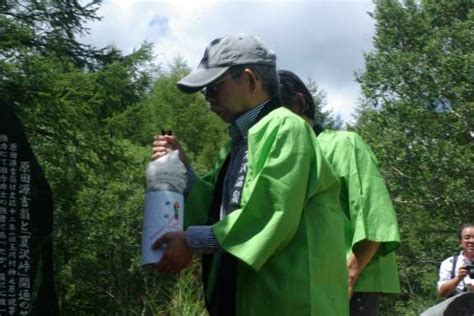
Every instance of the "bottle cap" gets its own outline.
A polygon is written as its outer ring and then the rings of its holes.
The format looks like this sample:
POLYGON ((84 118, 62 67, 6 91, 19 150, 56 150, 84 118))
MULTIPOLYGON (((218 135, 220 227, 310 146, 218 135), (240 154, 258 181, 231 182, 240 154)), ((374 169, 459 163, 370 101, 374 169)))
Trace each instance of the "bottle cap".
POLYGON ((161 135, 169 135, 169 136, 173 135, 172 132, 173 131, 169 128, 164 128, 163 130, 162 128, 161 135))

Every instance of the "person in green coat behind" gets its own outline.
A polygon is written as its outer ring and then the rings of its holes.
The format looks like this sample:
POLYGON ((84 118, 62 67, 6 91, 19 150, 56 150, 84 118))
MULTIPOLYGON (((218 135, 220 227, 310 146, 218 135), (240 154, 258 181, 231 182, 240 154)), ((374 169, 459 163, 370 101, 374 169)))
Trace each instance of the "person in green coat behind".
POLYGON ((203 178, 194 174, 175 136, 157 135, 153 147, 153 159, 158 159, 173 149, 180 149, 181 158, 188 170, 188 194, 185 201, 185 230, 165 234, 153 244, 156 249, 166 244, 163 259, 155 266, 158 273, 177 273, 190 264, 193 255, 202 255, 203 278, 206 306, 210 315, 284 315, 292 316, 325 315, 348 315, 348 291, 338 291, 340 284, 347 285, 347 272, 345 268, 343 225, 339 201, 339 181, 321 152, 314 131, 304 120, 281 105, 275 53, 256 36, 241 34, 216 39, 209 44, 197 69, 177 83, 179 89, 186 93, 203 92, 211 110, 229 124, 230 141, 221 151, 214 168, 203 178), (327 257, 331 257, 335 260, 330 263, 327 257), (328 272, 322 276, 320 269, 328 272))
POLYGON ((314 122, 315 112, 315 104, 310 92, 298 76, 288 70, 279 70, 282 103, 297 114, 303 117, 315 129, 321 149, 341 181, 341 202, 344 214, 347 266, 349 275, 350 315, 377 315, 379 298, 381 293, 400 293, 399 280, 394 251, 400 244, 399 232, 396 217, 387 188, 377 166, 377 160, 368 146, 359 135, 353 132, 345 131, 324 130, 314 122))

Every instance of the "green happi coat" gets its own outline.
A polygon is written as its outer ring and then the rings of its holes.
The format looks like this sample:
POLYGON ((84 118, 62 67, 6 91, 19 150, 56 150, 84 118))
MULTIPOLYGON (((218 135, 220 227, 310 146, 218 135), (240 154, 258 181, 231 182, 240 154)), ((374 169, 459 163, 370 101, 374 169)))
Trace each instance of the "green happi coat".
MULTIPOLYGON (((330 166, 323 156, 313 131, 303 120, 285 108, 278 108, 265 116, 248 131, 248 166, 240 207, 213 225, 213 230, 222 248, 237 258, 236 299, 236 315, 289 315, 293 316, 324 315, 348 315, 347 275, 344 250, 342 213, 338 202, 339 183, 330 166)), ((218 173, 230 149, 228 144, 222 151, 214 168, 207 176, 196 180, 185 206, 185 225, 204 225, 218 173)))
POLYGON ((354 292, 369 292, 396 293, 400 292, 399 280, 394 251, 400 244, 399 230, 396 217, 387 188, 377 166, 377 161, 371 150, 358 134, 352 132, 324 130, 318 137, 321 148, 341 180, 341 204, 345 214, 346 254, 349 257, 355 244, 365 239, 381 243, 379 250, 360 275, 354 288, 354 292))

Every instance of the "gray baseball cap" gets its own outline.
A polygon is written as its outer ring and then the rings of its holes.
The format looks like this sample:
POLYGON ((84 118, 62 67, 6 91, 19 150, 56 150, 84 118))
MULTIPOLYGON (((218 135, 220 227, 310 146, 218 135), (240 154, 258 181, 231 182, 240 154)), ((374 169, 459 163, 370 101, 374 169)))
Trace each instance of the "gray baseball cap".
POLYGON ((225 36, 214 40, 206 47, 204 55, 197 68, 188 75, 177 82, 177 87, 182 91, 186 93, 193 93, 198 91, 224 74, 231 66, 249 64, 253 64, 276 65, 276 55, 261 39, 253 35, 241 34, 225 36))

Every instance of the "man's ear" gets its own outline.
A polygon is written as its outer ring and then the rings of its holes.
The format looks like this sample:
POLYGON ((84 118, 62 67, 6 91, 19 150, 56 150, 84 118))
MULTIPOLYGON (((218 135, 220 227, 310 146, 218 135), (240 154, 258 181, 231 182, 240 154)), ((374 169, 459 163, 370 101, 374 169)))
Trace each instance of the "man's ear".
POLYGON ((254 92, 261 83, 261 81, 258 75, 251 70, 253 69, 247 68, 246 67, 243 73, 244 73, 244 80, 246 80, 245 82, 248 86, 251 92, 254 92))

